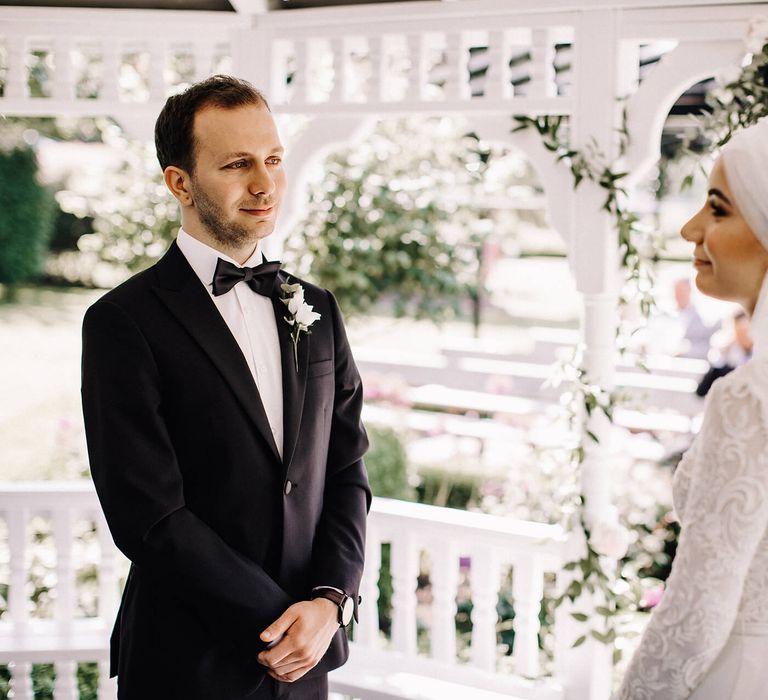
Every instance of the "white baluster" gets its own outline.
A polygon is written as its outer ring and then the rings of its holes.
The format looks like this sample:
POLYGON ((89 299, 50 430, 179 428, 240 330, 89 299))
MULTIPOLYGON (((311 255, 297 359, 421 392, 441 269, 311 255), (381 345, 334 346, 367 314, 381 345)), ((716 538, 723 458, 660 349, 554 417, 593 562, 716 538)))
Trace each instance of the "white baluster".
POLYGON ((62 100, 72 100, 74 95, 74 88, 72 68, 72 43, 70 39, 66 37, 57 37, 54 43, 54 78, 53 97, 62 100))
POLYGON ((423 43, 424 37, 423 33, 411 33, 406 36, 407 48, 410 65, 408 76, 408 88, 406 94, 406 100, 410 102, 420 102, 423 98, 423 89, 426 81, 424 65, 424 56, 423 43))
POLYGON ((156 42, 152 42, 149 49, 148 84, 149 96, 149 100, 161 101, 165 100, 166 92, 165 71, 167 56, 165 44, 156 42))
POLYGON ((500 577, 500 567, 496 553, 489 548, 481 547, 471 553, 471 591, 473 607, 472 612, 471 664, 487 671, 494 672, 496 667, 497 627, 498 618, 497 607, 500 577))
POLYGON ((8 617, 14 626, 14 633, 18 636, 23 636, 27 626, 29 613, 29 606, 26 594, 26 561, 27 539, 28 513, 25 508, 15 508, 7 511, 7 521, 10 561, 8 605, 8 617))
POLYGON ((505 33, 500 30, 491 30, 488 35, 488 69, 485 77, 484 90, 484 99, 493 100, 511 97, 510 73, 508 64, 509 56, 506 50, 506 40, 505 33))
POLYGON ((98 663, 99 668, 98 689, 98 700, 116 700, 117 696, 117 685, 116 678, 110 678, 110 665, 108 661, 102 661, 98 663))
POLYGON ((366 539, 366 552, 365 565, 360 590, 362 601, 359 611, 360 622, 355 628, 355 642, 368 647, 377 647, 379 640, 379 622, 378 607, 379 593, 378 582, 380 574, 381 560, 381 541, 376 531, 369 527, 366 539))
POLYGON ((391 542, 391 564, 393 591, 392 602, 392 640, 394 648, 407 655, 416 655, 417 651, 416 618, 416 596, 415 592, 418 572, 418 553, 412 539, 408 533, 399 533, 391 542))
POLYGON ((54 687, 54 694, 55 700, 78 700, 79 696, 77 681, 77 662, 73 661, 59 661, 54 664, 56 677, 54 687))
POLYGON ((347 84, 348 56, 343 38, 335 37, 330 40, 330 48, 332 55, 333 87, 329 96, 329 102, 338 104, 345 101, 346 96, 347 84))
POLYGON ((10 686, 11 693, 10 697, 14 700, 34 700, 32 681, 32 663, 23 663, 11 662, 9 668, 11 673, 10 686))
POLYGON ((539 672, 539 659, 538 636, 540 628, 539 615, 543 593, 543 570, 540 563, 535 556, 517 559, 513 571, 513 595, 515 615, 513 626, 515 637, 513 652, 516 672, 521 676, 536 677, 539 672))
POLYGON ((199 45, 196 43, 193 48, 194 54, 194 82, 199 82, 211 76, 216 52, 216 47, 212 44, 207 44, 199 45))
POLYGON ((74 597, 75 574, 72 559, 72 547, 73 543, 72 522, 73 512, 65 507, 54 511, 52 521, 56 551, 56 590, 55 613, 56 624, 61 632, 66 635, 71 633, 75 610, 74 597))
POLYGON ((100 510, 95 519, 100 550, 100 557, 98 569, 99 587, 98 614, 102 620, 107 630, 111 630, 111 625, 118 608, 118 596, 119 592, 116 549, 106 522, 100 510))
POLYGON ((456 32, 446 33, 445 42, 445 54, 447 66, 447 74, 444 89, 445 100, 450 101, 465 99, 469 93, 469 78, 467 70, 467 57, 461 34, 456 32))
POLYGON ((532 29, 531 64, 531 81, 528 93, 530 97, 551 97, 556 96, 556 88, 554 64, 554 46, 549 29, 544 28, 532 29))
POLYGON ((294 72, 292 84, 292 104, 306 104, 308 97, 307 92, 309 87, 307 82, 308 62, 308 48, 306 40, 296 40, 294 43, 294 72))
POLYGON ((368 37, 368 57, 370 68, 370 75, 365 93, 365 98, 368 103, 376 103, 382 101, 382 89, 383 83, 382 79, 383 63, 383 41, 380 35, 368 37))
POLYGON ((102 42, 102 83, 99 92, 99 98, 106 101, 119 101, 119 83, 122 59, 122 50, 119 44, 112 40, 102 42))
POLYGON ((27 42, 25 37, 10 35, 6 39, 8 66, 4 95, 5 99, 18 99, 28 97, 28 77, 26 65, 27 49, 27 42))
POLYGON ((453 547, 445 542, 440 542, 430 549, 431 566, 430 575, 433 599, 432 604, 431 652, 433 658, 450 663, 456 663, 456 631, 455 618, 457 610, 456 600, 459 578, 459 562, 457 554, 453 547))

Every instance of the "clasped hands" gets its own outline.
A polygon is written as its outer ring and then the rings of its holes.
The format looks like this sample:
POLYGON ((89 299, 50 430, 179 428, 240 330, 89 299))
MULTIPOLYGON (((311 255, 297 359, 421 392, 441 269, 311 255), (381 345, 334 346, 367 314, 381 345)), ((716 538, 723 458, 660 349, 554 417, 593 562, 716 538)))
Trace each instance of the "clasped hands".
POLYGON ((310 601, 302 601, 292 605, 274 622, 261 633, 260 639, 267 644, 278 640, 272 647, 258 654, 258 662, 266 667, 271 677, 282 682, 294 682, 303 676, 317 664, 325 653, 339 627, 338 616, 338 607, 331 600, 320 597, 310 601))

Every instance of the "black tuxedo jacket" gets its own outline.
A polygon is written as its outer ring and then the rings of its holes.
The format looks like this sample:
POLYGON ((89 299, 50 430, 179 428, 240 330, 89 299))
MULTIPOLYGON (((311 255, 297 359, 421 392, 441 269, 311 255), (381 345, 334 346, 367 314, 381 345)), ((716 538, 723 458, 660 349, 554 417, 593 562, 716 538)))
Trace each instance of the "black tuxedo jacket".
MULTIPOLYGON (((115 543, 132 562, 112 640, 112 672, 118 674, 119 697, 134 700, 231 700, 272 697, 279 685, 269 679, 255 657, 264 647, 258 635, 294 602, 307 599, 314 585, 332 585, 356 596, 363 568, 365 523, 371 495, 362 458, 368 443, 361 421, 362 389, 335 300, 329 292, 304 282, 305 298, 322 316, 299 341, 297 373, 284 305, 276 294, 273 299, 282 357, 284 404, 284 449, 281 461, 259 395, 243 354, 202 284, 175 243, 157 264, 113 289, 87 310, 83 327, 82 395, 91 473, 115 543)), ((306 685, 345 662, 348 652, 345 631, 340 628, 323 660, 306 677, 306 685)), ((296 282, 280 271, 281 281, 296 282)))

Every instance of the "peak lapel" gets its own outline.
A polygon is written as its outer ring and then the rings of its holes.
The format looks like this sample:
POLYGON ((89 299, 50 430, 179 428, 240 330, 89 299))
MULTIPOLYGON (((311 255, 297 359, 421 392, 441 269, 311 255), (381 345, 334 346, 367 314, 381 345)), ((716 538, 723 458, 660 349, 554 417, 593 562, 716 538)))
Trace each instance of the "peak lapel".
POLYGON ((283 460, 286 470, 290 465, 297 441, 302 417, 308 370, 310 336, 306 332, 300 335, 298 345, 298 372, 295 363, 293 342, 291 338, 291 326, 284 320, 288 315, 287 307, 280 298, 281 294, 279 287, 283 275, 281 272, 276 285, 276 292, 271 298, 274 308, 280 345, 282 374, 284 427, 283 460))
POLYGON ((158 296, 210 358, 269 445, 276 458, 280 459, 264 408, 250 370, 238 344, 218 310, 178 247, 175 241, 162 260, 157 263, 156 268, 159 283, 154 289, 158 296))

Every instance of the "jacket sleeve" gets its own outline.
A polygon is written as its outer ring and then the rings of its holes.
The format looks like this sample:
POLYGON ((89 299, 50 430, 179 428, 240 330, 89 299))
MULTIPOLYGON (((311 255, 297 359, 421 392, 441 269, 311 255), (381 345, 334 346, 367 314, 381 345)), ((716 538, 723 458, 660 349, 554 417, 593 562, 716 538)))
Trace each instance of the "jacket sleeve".
POLYGON ((162 380, 150 347, 137 325, 117 303, 101 300, 88 309, 83 323, 82 398, 90 464, 95 487, 116 545, 141 572, 162 580, 222 641, 234 644, 239 652, 256 655, 263 647, 258 635, 294 601, 257 564, 236 551, 185 505, 183 480, 163 415, 162 380))
POLYGON ((734 626, 752 561, 768 527, 768 458, 765 448, 767 438, 762 401, 733 375, 714 383, 709 395, 703 424, 684 472, 675 476, 686 480, 683 527, 671 574, 662 601, 654 611, 615 700, 684 700, 700 684, 725 645, 734 626))
POLYGON ((338 306, 332 295, 328 293, 334 337, 335 389, 322 514, 314 539, 312 569, 312 586, 335 586, 356 598, 362 574, 364 559, 366 518, 371 502, 371 493, 362 457, 368 448, 368 439, 361 420, 363 397, 362 383, 353 359, 338 306))

